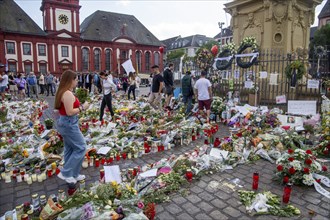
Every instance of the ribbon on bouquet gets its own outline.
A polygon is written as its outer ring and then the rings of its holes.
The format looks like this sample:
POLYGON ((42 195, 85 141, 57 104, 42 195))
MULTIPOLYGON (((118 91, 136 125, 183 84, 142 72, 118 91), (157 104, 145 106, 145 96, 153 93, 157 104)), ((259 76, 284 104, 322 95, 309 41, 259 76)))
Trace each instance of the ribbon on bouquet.
POLYGON ((219 60, 220 61, 227 60, 225 61, 229 61, 235 56, 230 56, 226 57, 216 58, 213 60, 218 61, 219 60))
POLYGON ((238 57, 245 57, 252 56, 251 60, 250 61, 250 62, 254 61, 252 60, 259 56, 259 52, 255 52, 257 53, 242 54, 237 54, 235 55, 236 59, 238 57))
MULTIPOLYGON (((326 190, 318 183, 314 180, 314 186, 317 192, 321 194, 327 198, 330 199, 330 192, 326 190)), ((326 177, 318 174, 313 173, 313 177, 317 179, 320 179, 322 184, 323 184, 328 187, 330 187, 330 182, 329 178, 326 177)))

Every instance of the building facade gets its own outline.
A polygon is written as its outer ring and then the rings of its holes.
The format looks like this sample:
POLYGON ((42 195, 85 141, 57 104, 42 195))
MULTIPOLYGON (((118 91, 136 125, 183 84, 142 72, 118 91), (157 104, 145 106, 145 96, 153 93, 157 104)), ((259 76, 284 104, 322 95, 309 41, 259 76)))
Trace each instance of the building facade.
POLYGON ((95 12, 88 17, 80 24, 79 12, 81 7, 78 0, 42 0, 42 4, 40 8, 43 16, 43 30, 12 0, 0 0, 0 45, 0 63, 6 64, 9 71, 18 72, 39 72, 43 73, 48 72, 59 74, 68 69, 80 72, 95 71, 97 72, 105 70, 113 72, 120 75, 126 71, 120 65, 127 60, 131 58, 134 68, 140 73, 147 73, 151 72, 151 66, 156 64, 163 68, 163 54, 159 52, 159 48, 162 44, 141 22, 132 15, 128 15, 110 12, 100 11, 95 12))

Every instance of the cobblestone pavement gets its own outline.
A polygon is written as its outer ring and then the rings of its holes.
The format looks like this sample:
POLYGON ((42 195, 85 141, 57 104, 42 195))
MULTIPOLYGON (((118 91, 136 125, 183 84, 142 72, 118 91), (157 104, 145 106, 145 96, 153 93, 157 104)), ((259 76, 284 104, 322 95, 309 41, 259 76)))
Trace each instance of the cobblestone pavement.
MULTIPOLYGON (((232 170, 228 170, 210 175, 203 176, 200 180, 193 181, 186 189, 185 196, 180 193, 175 193, 170 196, 170 201, 156 206, 156 219, 164 220, 177 219, 187 220, 192 219, 245 219, 283 219, 273 216, 251 216, 246 213, 245 208, 239 200, 237 190, 242 189, 250 190, 252 183, 252 173, 258 171, 260 176, 259 191, 268 190, 280 196, 283 194, 283 187, 277 182, 273 180, 274 175, 275 165, 263 160, 260 160, 255 163, 240 165, 232 170)), ((51 177, 43 182, 30 185, 23 183, 15 183, 5 184, 2 180, 0 184, 0 217, 8 210, 13 209, 15 206, 31 200, 32 193, 44 194, 48 196, 52 194, 56 194, 59 189, 67 190, 67 184, 63 181, 56 177, 51 177)), ((301 210, 301 216, 293 219, 330 219, 330 200, 323 197, 312 187, 299 187, 294 186, 292 191, 291 202, 301 210), (309 214, 314 211, 314 215, 309 214)), ((155 162, 172 154, 179 155, 192 150, 198 142, 193 142, 188 146, 179 147, 163 152, 143 156, 143 157, 130 160, 122 160, 113 164, 118 164, 122 170, 123 169, 155 162)), ((98 168, 90 167, 86 169, 82 169, 82 173, 86 175, 86 184, 88 185, 98 180, 99 176, 98 168)), ((224 126, 220 126, 220 130, 216 137, 223 137, 229 135, 228 129, 224 126)), ((44 118, 52 116, 51 108, 44 113, 44 118)), ((52 106, 54 97, 48 97, 47 99, 52 106)))

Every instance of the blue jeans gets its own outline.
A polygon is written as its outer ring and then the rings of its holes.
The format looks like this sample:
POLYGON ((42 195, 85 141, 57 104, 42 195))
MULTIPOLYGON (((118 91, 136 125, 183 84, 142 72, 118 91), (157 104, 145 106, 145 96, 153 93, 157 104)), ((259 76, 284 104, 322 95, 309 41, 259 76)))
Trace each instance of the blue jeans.
POLYGON ((64 177, 72 177, 76 178, 79 175, 86 151, 86 142, 79 128, 79 120, 77 115, 71 116, 63 116, 61 115, 57 121, 57 127, 59 132, 63 138, 64 146, 64 159, 65 163, 63 168, 61 171, 64 177))
POLYGON ((183 96, 183 100, 182 100, 186 107, 186 112, 185 112, 187 116, 191 111, 192 109, 192 96, 183 96))

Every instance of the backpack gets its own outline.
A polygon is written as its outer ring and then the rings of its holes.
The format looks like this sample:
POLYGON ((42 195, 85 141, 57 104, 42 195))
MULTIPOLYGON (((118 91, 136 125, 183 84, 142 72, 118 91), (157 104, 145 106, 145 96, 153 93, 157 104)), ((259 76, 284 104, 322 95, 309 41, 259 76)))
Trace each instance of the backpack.
POLYGON ((33 76, 29 76, 27 79, 28 84, 31 85, 36 85, 36 78, 33 76))

